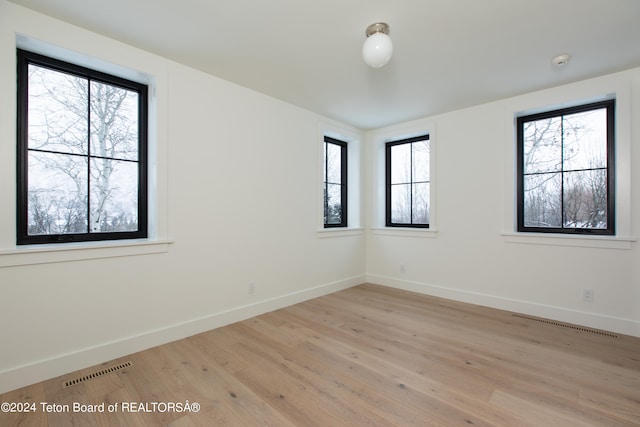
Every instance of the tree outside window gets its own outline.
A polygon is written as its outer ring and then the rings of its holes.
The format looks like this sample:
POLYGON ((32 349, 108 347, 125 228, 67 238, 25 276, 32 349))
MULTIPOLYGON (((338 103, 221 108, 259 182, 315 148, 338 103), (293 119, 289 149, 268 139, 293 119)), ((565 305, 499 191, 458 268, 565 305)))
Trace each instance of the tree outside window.
POLYGON ((325 136, 324 141, 324 177, 323 181, 324 205, 324 228, 347 227, 347 143, 325 136))
POLYGON ((428 135, 427 135, 386 143, 386 226, 395 226, 425 228, 429 228, 430 174, 430 143, 428 135))
POLYGON ((614 234, 614 133, 614 99, 591 104, 522 117, 517 119, 518 151, 518 232, 544 232, 565 233, 614 234))
POLYGON ((18 50, 19 124, 18 153, 18 244, 46 243, 147 237, 146 168, 146 135, 147 87, 140 84, 24 51, 18 50))

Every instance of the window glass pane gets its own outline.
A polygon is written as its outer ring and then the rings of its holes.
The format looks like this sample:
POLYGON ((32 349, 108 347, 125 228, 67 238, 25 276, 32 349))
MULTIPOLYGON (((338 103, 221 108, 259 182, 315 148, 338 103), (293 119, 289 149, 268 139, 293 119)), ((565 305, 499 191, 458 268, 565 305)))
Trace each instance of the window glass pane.
POLYGON ((564 226, 574 228, 586 228, 607 229, 607 179, 605 170, 589 170, 591 171, 569 172, 564 174, 564 226))
POLYGON ((561 174, 542 174, 538 175, 524 176, 524 224, 528 227, 561 227, 562 223, 562 219, 561 174))
POLYGON ((429 141, 420 141, 412 143, 413 155, 413 182, 428 182, 430 179, 429 148, 429 141))
MULTIPOLYGON (((324 185, 327 181, 327 172, 326 168, 327 160, 327 147, 328 143, 324 142, 326 143, 323 143, 323 167, 322 165, 323 173, 323 183, 324 185)), ((326 195, 325 193, 325 197, 326 199, 326 195)))
POLYGON ((326 158, 325 156, 326 164, 326 175, 325 182, 341 184, 341 148, 338 144, 326 143, 326 158))
POLYGON ((411 183, 411 144, 407 143, 406 144, 392 145, 391 148, 391 184, 407 183, 411 183))
POLYGON ((578 234, 587 232, 602 235, 615 235, 613 195, 608 193, 612 187, 610 180, 615 175, 613 159, 607 158, 615 143, 612 132, 615 106, 615 99, 552 111, 539 115, 518 118, 518 122, 522 127, 518 134, 519 152, 522 156, 518 171, 520 180, 518 214, 518 231, 551 232, 578 234), (550 118, 540 118, 545 115, 554 115, 550 118))
POLYGON ((18 123, 22 127, 18 130, 17 197, 17 244, 61 243, 112 239, 143 238, 147 236, 147 181, 140 175, 146 173, 147 121, 147 86, 95 70, 22 50, 17 48, 18 123))
POLYGON ((107 232, 136 231, 138 227, 138 164, 134 162, 119 161, 107 159, 91 159, 91 176, 90 211, 91 232, 107 232))
POLYGON ((554 117, 524 123, 523 135, 524 137, 524 174, 561 171, 562 161, 562 121, 560 117, 554 117))
POLYGON ((324 227, 346 227, 347 223, 346 212, 347 208, 346 193, 347 180, 346 173, 347 162, 346 143, 325 136, 323 147, 324 153, 324 161, 323 165, 324 173, 324 227))
POLYGON ((564 116, 564 121, 563 125, 564 133, 564 167, 566 171, 575 170, 599 168, 607 168, 607 124, 606 109, 601 109, 578 113, 564 116))
POLYGON ((325 221, 328 224, 340 224, 342 221, 341 189, 341 185, 337 184, 328 184, 327 187, 326 218, 325 221))
POLYGON ((413 185, 413 204, 412 208, 413 210, 412 214, 413 224, 429 224, 429 199, 430 183, 418 183, 413 185))
POLYGON ((396 185, 392 185, 391 190, 391 223, 411 224, 411 184, 398 184, 396 185))
POLYGON ((28 182, 28 235, 83 233, 87 232, 86 190, 87 186, 87 169, 85 157, 37 152, 30 152, 28 156, 29 171, 28 182))
POLYGON ((28 86, 28 145, 29 149, 36 149, 66 153, 83 154, 87 153, 87 105, 88 87, 86 79, 30 64, 28 68, 29 77, 28 86))
POLYGON ((138 160, 138 94, 134 92, 103 83, 91 81, 91 155, 96 156, 133 160, 138 160))

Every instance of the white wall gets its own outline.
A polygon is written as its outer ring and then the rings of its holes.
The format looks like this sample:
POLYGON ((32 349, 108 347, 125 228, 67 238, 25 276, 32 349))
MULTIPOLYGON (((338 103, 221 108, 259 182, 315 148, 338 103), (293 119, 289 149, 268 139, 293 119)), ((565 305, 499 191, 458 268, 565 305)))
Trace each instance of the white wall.
POLYGON ((640 106, 640 68, 577 83, 377 130, 367 133, 369 180, 375 184, 368 195, 369 223, 374 229, 368 232, 367 255, 368 281, 448 298, 640 336, 640 250, 634 238, 640 227, 640 172, 640 127, 637 110, 640 106), (521 237, 514 234, 515 113, 596 98, 615 92, 617 100, 617 237, 613 239, 534 237, 521 237), (377 213, 383 200, 378 193, 381 170, 377 161, 378 147, 387 137, 420 127, 436 129, 432 142, 435 146, 434 198, 435 232, 404 235, 374 228, 380 225, 377 213), (582 289, 593 289, 594 302, 583 302, 582 289))
POLYGON ((357 231, 333 238, 319 238, 318 170, 321 160, 319 127, 333 122, 328 119, 167 60, 0 0, 0 131, 0 296, 0 392, 6 391, 306 299, 364 282, 365 278, 365 234, 357 231), (156 134, 157 152, 154 166, 158 192, 155 201, 157 234, 150 245, 98 248, 91 246, 69 251, 26 250, 15 246, 15 59, 16 33, 151 75, 155 80, 157 121, 152 130, 156 134), (249 294, 249 283, 255 283, 255 293, 249 294))

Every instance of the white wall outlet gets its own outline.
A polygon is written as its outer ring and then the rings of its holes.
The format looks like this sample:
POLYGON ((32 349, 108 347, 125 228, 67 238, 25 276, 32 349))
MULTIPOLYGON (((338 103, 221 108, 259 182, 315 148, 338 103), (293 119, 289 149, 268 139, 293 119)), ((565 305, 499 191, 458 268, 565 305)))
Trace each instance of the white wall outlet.
POLYGON ((582 292, 582 297, 583 301, 588 302, 593 302, 594 300, 594 291, 591 289, 583 289, 582 292))
POLYGON ((400 271, 401 273, 405 273, 406 272, 406 268, 405 264, 400 264, 400 271))
POLYGON ((248 285, 248 293, 250 294, 254 294, 255 292, 255 284, 254 282, 250 282, 248 285))

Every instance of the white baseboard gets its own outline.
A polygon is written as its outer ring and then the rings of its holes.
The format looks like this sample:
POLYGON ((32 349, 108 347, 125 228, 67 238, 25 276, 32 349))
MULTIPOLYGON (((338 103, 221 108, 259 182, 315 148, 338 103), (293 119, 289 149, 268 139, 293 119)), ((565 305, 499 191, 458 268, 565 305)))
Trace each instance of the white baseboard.
POLYGON ((362 275, 306 289, 275 297, 183 322, 103 344, 78 351, 60 355, 40 361, 11 368, 0 372, 0 393, 6 392, 118 358, 140 351, 177 340, 285 307, 307 300, 345 289, 364 283, 366 278, 362 275))
POLYGON ((629 319, 592 313, 559 307, 534 303, 527 301, 507 298, 464 290, 438 286, 417 282, 407 281, 379 275, 367 275, 367 282, 442 298, 494 308, 569 323, 631 336, 640 337, 640 322, 629 319))

